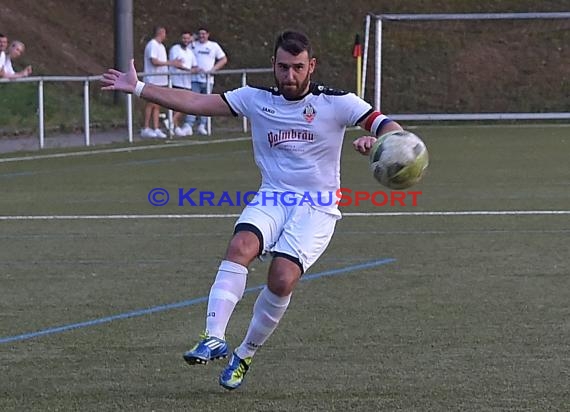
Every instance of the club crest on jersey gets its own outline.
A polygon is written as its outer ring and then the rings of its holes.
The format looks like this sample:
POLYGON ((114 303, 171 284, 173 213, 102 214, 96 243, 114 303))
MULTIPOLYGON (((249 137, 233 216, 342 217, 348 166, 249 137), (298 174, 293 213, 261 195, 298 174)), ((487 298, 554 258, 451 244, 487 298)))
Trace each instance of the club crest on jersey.
POLYGON ((303 115, 305 119, 308 123, 311 123, 314 119, 316 115, 316 112, 314 108, 311 104, 309 104, 304 108, 303 113, 303 115))

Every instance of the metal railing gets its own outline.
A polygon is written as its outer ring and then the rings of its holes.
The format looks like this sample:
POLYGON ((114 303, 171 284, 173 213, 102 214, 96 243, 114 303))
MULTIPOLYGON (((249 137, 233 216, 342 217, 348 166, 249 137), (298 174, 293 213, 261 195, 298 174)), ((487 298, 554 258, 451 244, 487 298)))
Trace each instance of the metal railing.
MULTIPOLYGON (((7 83, 38 83, 38 135, 40 148, 44 148, 45 144, 44 85, 47 82, 83 82, 83 99, 84 105, 83 118, 85 145, 91 146, 90 125, 90 96, 89 92, 91 83, 100 81, 103 76, 99 75, 96 76, 36 76, 14 79, 0 79, 0 84, 7 83)), ((216 72, 215 76, 228 75, 233 75, 237 74, 241 75, 241 86, 247 85, 247 74, 272 73, 272 68, 247 68, 245 69, 234 69, 220 70, 216 72)), ((133 100, 131 94, 127 94, 126 100, 128 140, 131 144, 134 140, 133 137, 133 100)), ((171 77, 180 75, 185 76, 190 74, 181 73, 147 74, 140 72, 139 77, 144 76, 165 75, 169 75, 169 87, 171 87, 171 77)), ((169 123, 168 132, 171 138, 173 133, 172 122, 172 117, 173 113, 170 109, 168 112, 169 123)), ((247 118, 242 118, 242 126, 244 133, 247 132, 247 118)), ((209 117, 208 122, 208 134, 211 134, 211 121, 209 117)))

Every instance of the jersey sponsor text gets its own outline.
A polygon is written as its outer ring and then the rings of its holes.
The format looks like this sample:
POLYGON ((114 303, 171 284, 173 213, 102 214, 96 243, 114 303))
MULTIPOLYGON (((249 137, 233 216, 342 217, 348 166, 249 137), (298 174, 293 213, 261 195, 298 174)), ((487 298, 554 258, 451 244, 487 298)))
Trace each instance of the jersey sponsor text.
POLYGON ((296 130, 286 130, 270 131, 267 135, 270 146, 273 147, 281 143, 295 141, 314 142, 316 136, 312 132, 305 130, 296 130))

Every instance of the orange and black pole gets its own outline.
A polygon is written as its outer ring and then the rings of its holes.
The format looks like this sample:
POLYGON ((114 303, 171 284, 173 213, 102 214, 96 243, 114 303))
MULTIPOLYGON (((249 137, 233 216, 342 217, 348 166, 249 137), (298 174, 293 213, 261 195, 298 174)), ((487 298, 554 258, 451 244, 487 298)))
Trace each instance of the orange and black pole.
POLYGON ((356 34, 355 39, 353 50, 353 56, 356 60, 356 94, 361 97, 362 65, 362 47, 360 42, 360 38, 359 34, 356 34))

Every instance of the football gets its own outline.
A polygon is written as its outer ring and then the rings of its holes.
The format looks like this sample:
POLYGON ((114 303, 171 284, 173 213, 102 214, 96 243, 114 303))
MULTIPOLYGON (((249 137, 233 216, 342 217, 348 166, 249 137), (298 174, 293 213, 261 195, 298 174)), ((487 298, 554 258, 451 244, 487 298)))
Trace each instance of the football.
POLYGON ((408 131, 396 131, 385 134, 379 137, 370 150, 370 165, 374 178, 386 187, 397 190, 409 188, 421 180, 428 165, 429 161, 428 152, 425 144, 418 136, 408 131))

